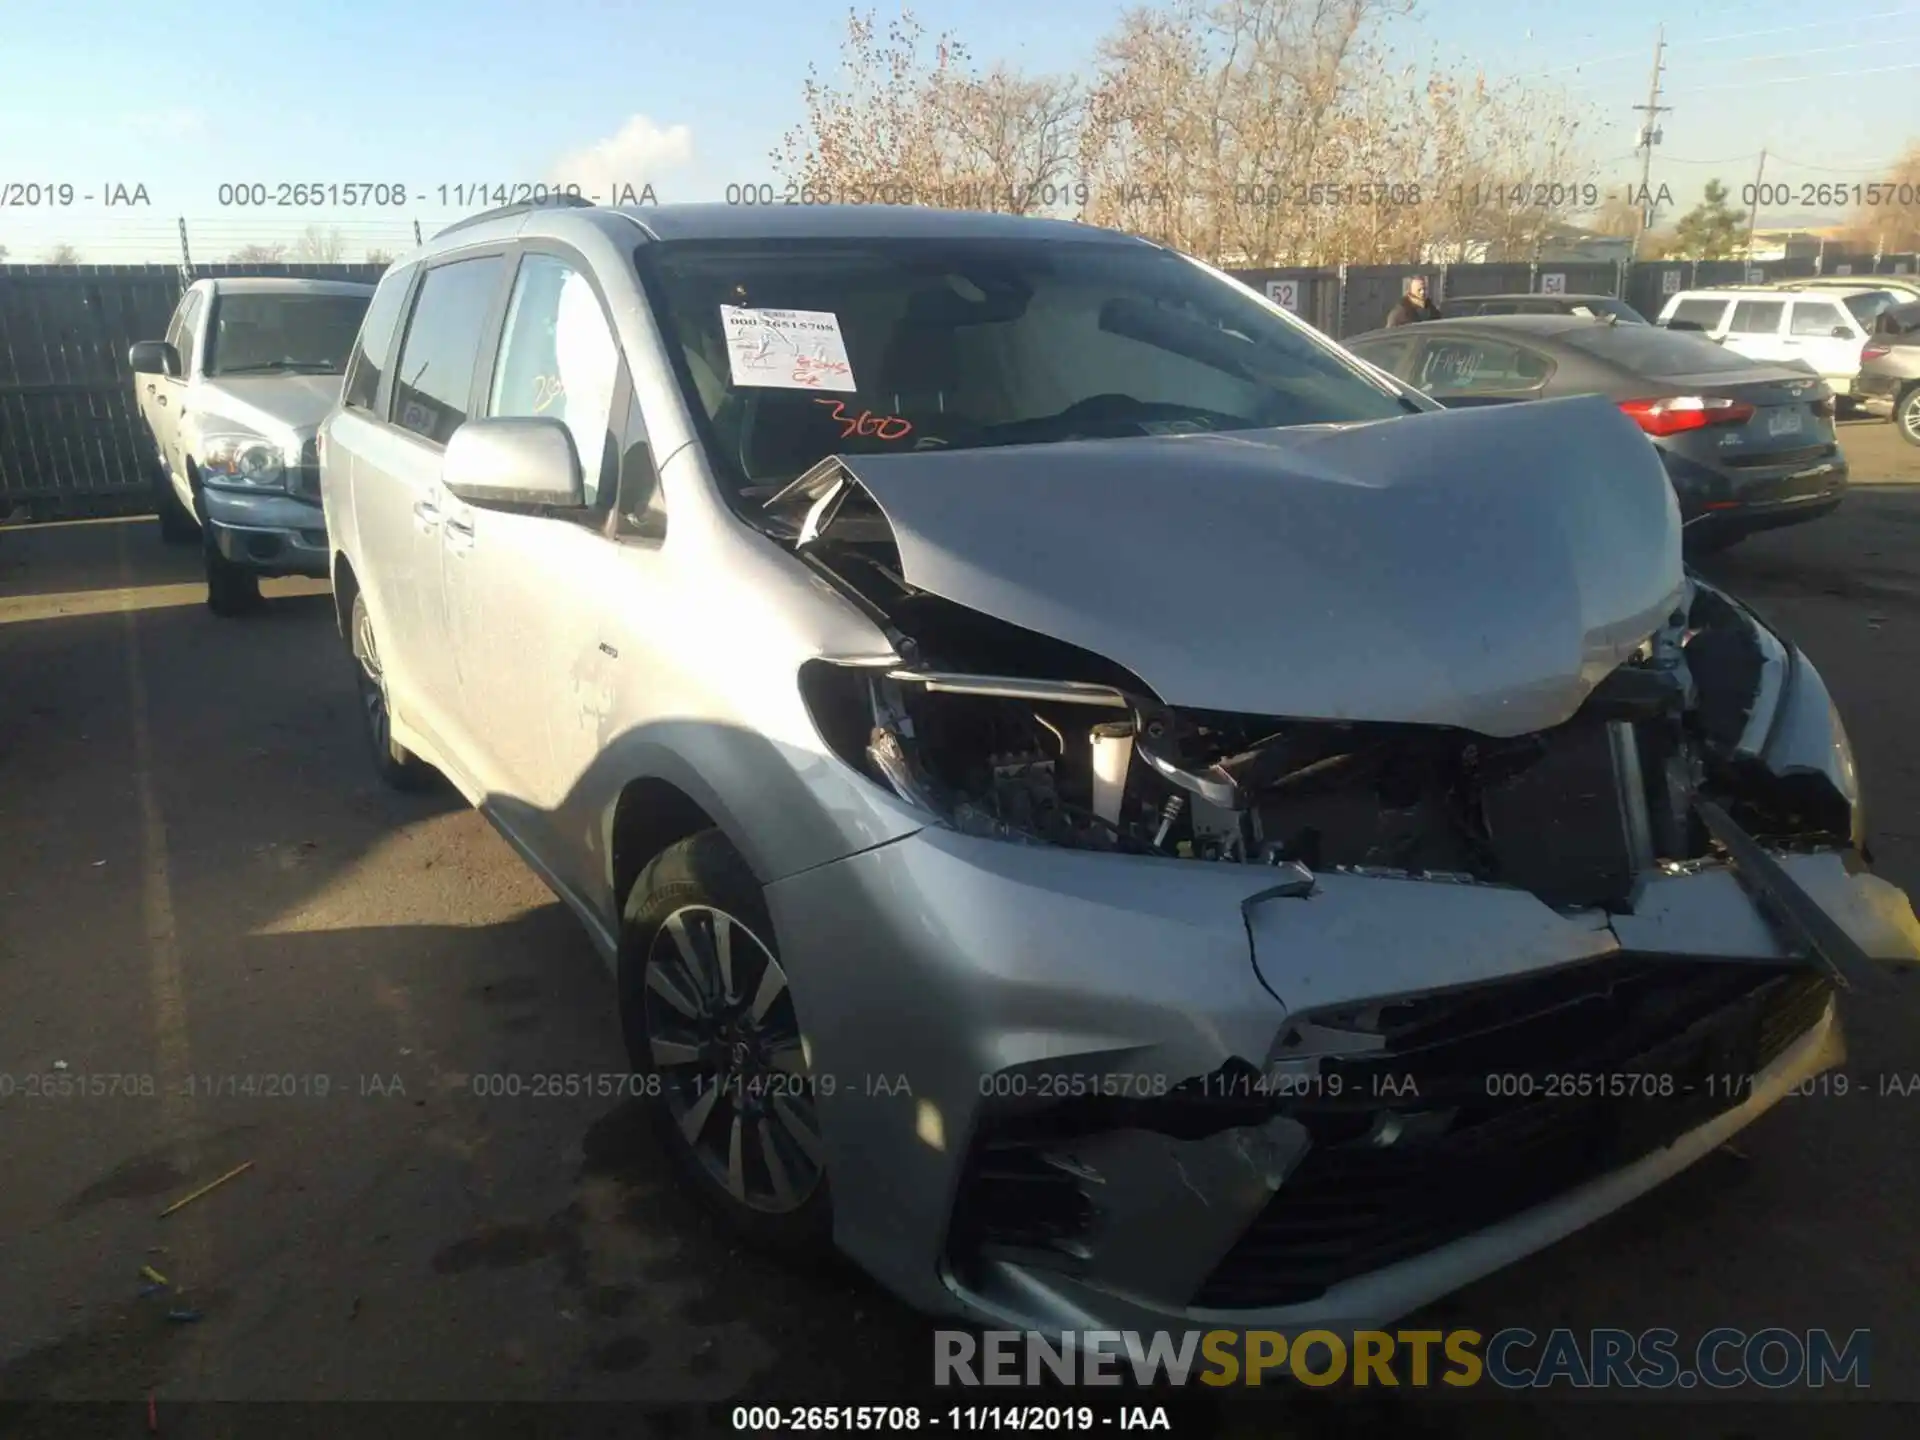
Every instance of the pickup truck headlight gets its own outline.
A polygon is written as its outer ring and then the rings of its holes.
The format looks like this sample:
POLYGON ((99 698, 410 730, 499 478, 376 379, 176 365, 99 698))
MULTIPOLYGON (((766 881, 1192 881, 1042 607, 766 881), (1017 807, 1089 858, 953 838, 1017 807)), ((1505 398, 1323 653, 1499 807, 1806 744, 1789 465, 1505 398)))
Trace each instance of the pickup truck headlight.
POLYGON ((259 491, 285 491, 289 470, 298 465, 297 456, 290 458, 281 445, 259 436, 232 434, 207 437, 196 459, 203 482, 213 488, 259 491))

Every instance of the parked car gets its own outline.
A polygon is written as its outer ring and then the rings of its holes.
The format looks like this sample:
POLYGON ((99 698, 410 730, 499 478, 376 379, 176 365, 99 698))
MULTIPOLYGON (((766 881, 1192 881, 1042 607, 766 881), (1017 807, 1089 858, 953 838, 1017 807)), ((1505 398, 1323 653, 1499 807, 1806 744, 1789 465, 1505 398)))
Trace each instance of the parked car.
POLYGON ((1874 335, 1861 350, 1858 390, 1862 405, 1875 413, 1885 412, 1891 417, 1901 437, 1909 442, 1920 446, 1920 300, 1892 307, 1877 316, 1874 335))
POLYGON ((260 578, 292 574, 326 577, 330 554, 323 527, 315 437, 320 422, 338 400, 347 357, 374 290, 371 285, 300 278, 247 277, 198 280, 186 288, 162 340, 138 342, 130 350, 138 408, 159 457, 153 495, 164 540, 203 545, 210 609, 225 617, 258 606, 260 578))
POLYGON ((1470 318, 1491 315, 1522 314, 1541 314, 1595 317, 1615 316, 1625 324, 1647 324, 1646 318, 1624 300, 1605 295, 1520 293, 1477 296, 1448 296, 1445 309, 1446 318, 1470 318))
POLYGON ((1818 276, 1774 282, 1773 288, 1801 289, 1819 291, 1837 289, 1855 292, 1863 287, 1893 292, 1900 301, 1920 300, 1920 278, 1912 275, 1888 275, 1871 274, 1850 276, 1818 276))
POLYGON ((1867 958, 1920 959, 1907 900, 1859 864, 1859 788, 1845 734, 1814 666, 1732 598, 1684 572, 1674 492, 1638 428, 1597 396, 1454 414, 1412 394, 1223 273, 1140 239, 1071 223, 911 207, 639 208, 528 206, 462 221, 395 266, 376 293, 321 448, 336 597, 379 773, 409 786, 440 769, 572 908, 613 970, 634 1081, 691 1184, 751 1238, 793 1252, 838 1245, 912 1305, 1013 1329, 1355 1323, 1401 1314, 1582 1226, 1711 1151, 1840 1053, 1831 964, 1863 986, 1880 977, 1867 958), (1555 1091, 1548 1075, 1647 1075, 1646 1086, 1555 1091))
POLYGON ((1724 547, 1760 530, 1811 520, 1835 511, 1844 497, 1850 472, 1835 433, 1833 395, 1826 383, 1801 371, 1746 359, 1695 334, 1575 317, 1517 316, 1433 322, 1411 337, 1380 330, 1345 342, 1352 351, 1450 407, 1597 394, 1614 401, 1652 439, 1678 498, 1689 548, 1701 552, 1724 547))
POLYGON ((1757 286, 1681 292, 1667 301, 1657 323, 1672 328, 1696 329, 1730 350, 1756 360, 1785 364, 1798 362, 1825 380, 1838 398, 1848 396, 1859 365, 1859 350, 1871 331, 1872 317, 1894 300, 1890 292, 1865 289, 1784 290, 1757 286))

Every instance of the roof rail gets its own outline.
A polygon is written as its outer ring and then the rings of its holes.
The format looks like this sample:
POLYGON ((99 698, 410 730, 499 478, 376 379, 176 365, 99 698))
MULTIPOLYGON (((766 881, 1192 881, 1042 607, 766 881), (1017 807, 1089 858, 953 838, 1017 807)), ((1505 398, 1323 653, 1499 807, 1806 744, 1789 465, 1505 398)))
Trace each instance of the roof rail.
POLYGON ((434 239, 483 223, 543 209, 566 208, 593 208, 594 202, 582 196, 566 192, 557 192, 543 198, 521 202, 487 210, 461 219, 435 233, 434 239))

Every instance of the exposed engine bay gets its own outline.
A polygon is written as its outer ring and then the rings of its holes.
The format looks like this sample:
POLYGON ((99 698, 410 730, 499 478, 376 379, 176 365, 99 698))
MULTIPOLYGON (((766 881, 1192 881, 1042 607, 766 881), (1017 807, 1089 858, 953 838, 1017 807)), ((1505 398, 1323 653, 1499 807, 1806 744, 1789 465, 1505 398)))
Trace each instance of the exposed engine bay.
POLYGON ((902 587, 886 609, 914 663, 884 670, 842 667, 836 684, 813 678, 815 714, 832 713, 841 752, 902 797, 963 832, 1018 842, 1148 855, 1518 886, 1557 906, 1628 906, 1638 875, 1696 863, 1714 854, 1714 840, 1693 810, 1697 797, 1717 801, 1755 837, 1777 847, 1849 846, 1858 828, 1854 804, 1821 774, 1779 774, 1759 761, 1789 662, 1779 642, 1736 602, 1696 580, 1681 607, 1559 727, 1501 739, 1438 726, 1279 719, 1163 706, 1112 666, 902 587))

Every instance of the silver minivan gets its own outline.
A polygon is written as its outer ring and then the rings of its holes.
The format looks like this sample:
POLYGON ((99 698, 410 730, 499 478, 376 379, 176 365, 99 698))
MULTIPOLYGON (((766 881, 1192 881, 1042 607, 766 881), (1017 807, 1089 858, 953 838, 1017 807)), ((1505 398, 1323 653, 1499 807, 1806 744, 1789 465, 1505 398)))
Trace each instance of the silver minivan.
POLYGON ((1591 1222, 1711 1151, 1842 1054, 1835 980, 1880 984, 1878 961, 1920 959, 1908 900, 1862 866, 1859 785, 1845 732, 1813 664, 1735 600, 1684 571, 1674 490, 1640 428, 1602 396, 1447 412, 1351 356, 1246 286, 1155 243, 1077 224, 905 206, 522 208, 462 221, 389 271, 370 308, 320 455, 336 599, 379 772, 404 786, 444 773, 576 913, 611 968, 633 1073, 596 1093, 640 1099, 690 1184, 749 1237, 791 1252, 836 1245, 912 1304, 979 1323, 1044 1330, 1383 1323, 1591 1222))

